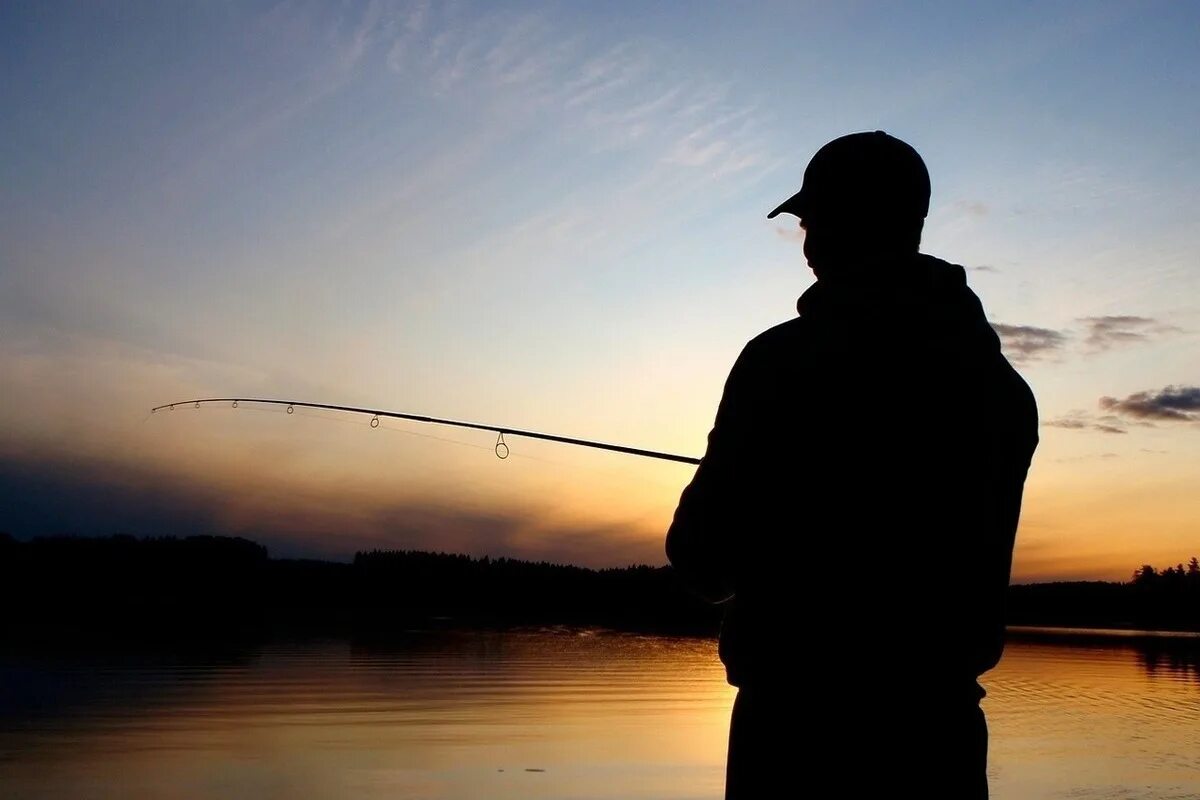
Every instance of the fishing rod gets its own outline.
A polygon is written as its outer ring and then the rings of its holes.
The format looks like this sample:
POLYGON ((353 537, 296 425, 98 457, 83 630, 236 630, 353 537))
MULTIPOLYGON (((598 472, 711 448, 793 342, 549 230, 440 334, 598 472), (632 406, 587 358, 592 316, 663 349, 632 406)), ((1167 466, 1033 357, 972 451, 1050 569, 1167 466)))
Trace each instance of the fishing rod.
POLYGON ((537 439, 680 463, 697 465, 701 462, 699 458, 637 448, 502 426, 437 418, 429 416, 349 406, 274 399, 252 398, 208 398, 188 400, 160 405, 151 409, 152 414, 165 409, 172 411, 178 406, 191 406, 197 409, 206 404, 230 403, 232 408, 238 408, 240 403, 253 403, 286 407, 286 414, 292 414, 297 407, 367 415, 371 415, 370 426, 377 429, 381 418, 391 418, 447 426, 495 432, 498 436, 494 449, 498 458, 506 460, 510 451, 504 439, 505 435, 537 439))

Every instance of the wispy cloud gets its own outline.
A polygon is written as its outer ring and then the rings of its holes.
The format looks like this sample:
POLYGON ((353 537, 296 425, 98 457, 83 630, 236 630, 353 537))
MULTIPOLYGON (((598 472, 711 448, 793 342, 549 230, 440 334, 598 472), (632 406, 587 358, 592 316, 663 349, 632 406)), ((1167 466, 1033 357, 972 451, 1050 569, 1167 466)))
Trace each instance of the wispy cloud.
POLYGON ((1086 317, 1077 320, 1086 326, 1085 346, 1092 352, 1106 351, 1123 345, 1143 343, 1158 337, 1181 332, 1180 328, 1148 317, 1128 315, 1112 315, 1108 316, 1086 317))
POLYGON ((650 38, 600 43, 575 29, 559 25, 551 15, 517 14, 501 11, 464 19, 445 8, 431 10, 423 6, 406 15, 403 24, 388 24, 387 65, 411 82, 446 100, 471 99, 490 106, 503 105, 506 118, 551 112, 566 129, 586 133, 598 149, 645 147, 657 153, 652 162, 703 171, 707 175, 730 175, 764 165, 768 150, 762 113, 753 98, 745 99, 726 80, 701 74, 686 65, 685 53, 650 38))
POLYGON ((990 212, 990 207, 985 203, 978 201, 970 201, 960 200, 955 203, 954 207, 968 215, 981 218, 987 216, 990 212))
MULTIPOLYGON (((1082 334, 1082 349, 1084 353, 1093 354, 1132 344, 1143 343, 1180 332, 1180 328, 1149 317, 1130 315, 1112 315, 1108 316, 1083 317, 1076 320, 1084 326, 1082 334)), ((1065 353, 1071 343, 1080 334, 1067 330, 1058 330, 1027 325, 991 324, 1002 339, 1006 354, 1016 363, 1029 363, 1034 361, 1052 359, 1060 353, 1065 353)), ((990 267, 976 267, 976 271, 998 271, 990 267)), ((1081 348, 1070 348, 1077 352, 1081 348)))
POLYGON ((1142 420, 1151 420, 1169 422, 1200 422, 1200 387, 1179 385, 1171 385, 1157 391, 1151 390, 1134 393, 1122 399, 1109 396, 1102 397, 1099 402, 1100 408, 1142 420))
POLYGON ((564 104, 568 107, 582 106, 608 94, 624 90, 652 69, 653 61, 645 47, 630 41, 623 41, 609 47, 602 52, 588 57, 581 65, 574 76, 564 83, 564 104))
POLYGON ((1076 410, 1059 417, 1043 421, 1042 425, 1046 427, 1052 427, 1070 430, 1093 430, 1109 434, 1124 434, 1128 432, 1122 426, 1119 419, 1110 415, 1106 415, 1098 418, 1083 410, 1076 410))
MULTIPOLYGON (((754 92, 746 93, 725 76, 696 69, 687 51, 646 34, 613 41, 566 23, 552 12, 525 15, 499 9, 468 17, 447 6, 436 6, 415 25, 394 25, 395 41, 388 48, 387 64, 420 103, 463 124, 464 137, 486 141, 472 161, 501 175, 522 158, 522 173, 537 190, 525 195, 501 226, 485 228, 476 236, 461 236, 445 257, 483 272, 498 263, 535 264, 530 273, 578 261, 579 255, 616 257, 660 223, 662 207, 704 209, 756 182, 780 161, 770 154, 769 113, 754 92), (546 147, 530 153, 525 144, 534 138, 546 147), (567 172, 585 177, 568 182, 561 177, 567 172)), ((479 202, 479 193, 489 189, 487 172, 450 185, 472 188, 472 194, 441 205, 455 207, 479 202)))
POLYGON ((992 322, 992 327, 1001 338, 1005 352, 1012 361, 1023 364, 1052 357, 1062 350, 1070 339, 1064 332, 1028 325, 1014 325, 992 322))
POLYGON ((1102 452, 1104 453, 1076 456, 1065 457, 1054 459, 1058 463, 1076 463, 1100 460, 1109 460, 1121 458, 1119 454, 1111 452, 1102 452))
POLYGON ((795 227, 775 227, 774 229, 777 235, 786 240, 794 243, 803 244, 805 237, 805 232, 797 226, 795 227))

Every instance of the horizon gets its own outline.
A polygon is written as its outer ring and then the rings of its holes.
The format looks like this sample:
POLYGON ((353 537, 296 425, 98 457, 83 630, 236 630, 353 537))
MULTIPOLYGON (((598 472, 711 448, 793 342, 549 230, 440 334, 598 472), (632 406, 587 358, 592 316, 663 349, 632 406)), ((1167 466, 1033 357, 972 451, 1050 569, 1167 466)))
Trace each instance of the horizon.
MULTIPOLYGON (((269 546, 242 535, 195 534, 184 537, 169 535, 135 535, 118 533, 100 536, 47 535, 24 538, 13 537, 6 531, 0 528, 0 544, 5 536, 10 536, 14 542, 30 543, 40 541, 46 543, 105 540, 128 538, 138 542, 180 542, 189 539, 212 539, 244 542, 263 549, 266 560, 285 561, 313 561, 350 566, 361 556, 398 555, 434 556, 444 558, 467 558, 474 561, 513 561, 547 567, 578 569, 587 571, 659 569, 670 568, 670 564, 656 564, 641 562, 595 567, 567 562, 427 549, 383 548, 356 551, 343 557, 299 557, 272 553, 269 546)), ((1145 562, 1130 570, 1130 578, 1125 580, 1035 581, 1009 584, 1013 586, 1046 585, 1056 583, 1108 583, 1135 584, 1139 575, 1144 575, 1145 567, 1150 567, 1154 576, 1186 568, 1191 572, 1191 563, 1200 557, 1192 556, 1179 562, 1159 567, 1145 562)))
MULTIPOLYGON (((889 6, 801 9, 771 3, 752 15, 727 7, 590 9, 546 4, 354 3, 337 10, 286 3, 264 6, 54 8, 16 2, 0 8, 1 117, 0 127, 0 528, 23 540, 39 535, 242 535, 290 557, 337 558, 371 548, 440 550, 596 567, 666 562, 662 540, 691 468, 513 438, 507 461, 492 455, 493 435, 305 411, 215 408, 148 415, 151 406, 205 396, 267 396, 443 416, 700 456, 728 370, 747 339, 795 315, 795 298, 812 283, 795 223, 765 215, 798 188, 806 162, 822 143, 850 131, 882 129, 911 143, 928 163, 934 190, 921 250, 961 265, 1041 409, 1041 442, 1027 481, 1011 581, 1126 580, 1138 565, 1187 563, 1200 539, 1200 348, 1200 233, 1192 218, 1200 200, 1195 7, 1175 4, 944 8, 922 16, 889 6)), ((889 386, 879 386, 876 425, 889 425, 889 386)))

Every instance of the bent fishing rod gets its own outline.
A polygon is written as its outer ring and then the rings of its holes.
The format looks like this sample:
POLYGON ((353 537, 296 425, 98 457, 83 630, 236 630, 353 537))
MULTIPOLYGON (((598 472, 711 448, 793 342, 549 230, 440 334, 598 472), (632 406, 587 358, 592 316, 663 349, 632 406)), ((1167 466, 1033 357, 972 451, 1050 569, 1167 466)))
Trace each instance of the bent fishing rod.
POLYGON ((230 403, 232 408, 238 408, 240 403, 262 404, 286 407, 286 414, 293 414, 295 408, 307 408, 364 415, 371 415, 370 426, 377 429, 382 417, 454 427, 495 432, 498 436, 494 449, 498 458, 505 459, 509 454, 509 448, 504 439, 505 435, 537 439, 680 463, 697 465, 701 462, 699 458, 637 448, 502 426, 437 418, 429 416, 349 406, 262 398, 204 398, 164 404, 151 409, 152 414, 165 409, 172 411, 177 407, 191 406, 198 409, 203 405, 230 403))

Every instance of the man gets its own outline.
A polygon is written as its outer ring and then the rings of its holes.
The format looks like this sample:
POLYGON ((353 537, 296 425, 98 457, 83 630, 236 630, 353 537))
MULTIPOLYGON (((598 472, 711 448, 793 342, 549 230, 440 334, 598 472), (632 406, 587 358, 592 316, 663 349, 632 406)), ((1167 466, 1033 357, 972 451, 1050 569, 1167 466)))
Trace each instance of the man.
POLYGON ((726 798, 801 796, 986 798, 987 733, 977 678, 996 664, 1003 648, 1004 604, 1025 477, 1037 442, 1037 412, 1032 392, 1007 361, 962 268, 918 252, 930 196, 929 172, 913 147, 877 130, 840 137, 821 148, 808 165, 801 190, 769 214, 794 213, 805 233, 804 252, 817 280, 798 300, 799 316, 757 336, 743 349, 728 378, 705 455, 680 501, 665 544, 670 562, 697 591, 726 608, 719 649, 730 683, 739 688, 731 722, 726 798))

